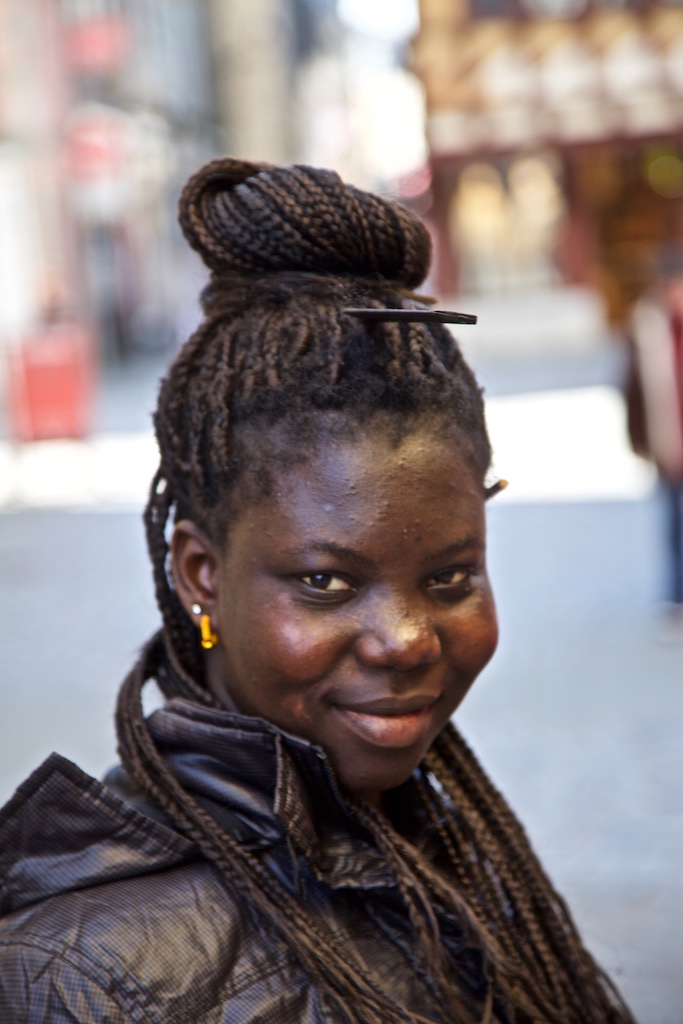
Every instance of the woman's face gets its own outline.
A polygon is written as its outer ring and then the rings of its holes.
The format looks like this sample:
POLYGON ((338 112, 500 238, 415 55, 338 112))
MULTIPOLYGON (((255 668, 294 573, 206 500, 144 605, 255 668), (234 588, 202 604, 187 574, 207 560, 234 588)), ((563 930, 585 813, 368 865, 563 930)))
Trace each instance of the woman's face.
POLYGON ((220 641, 209 657, 209 683, 220 698, 227 693, 241 712, 265 719, 324 748, 341 784, 378 806, 381 793, 407 780, 493 653, 497 642, 496 614, 485 565, 485 521, 482 483, 454 442, 424 428, 393 444, 379 429, 348 442, 327 442, 311 452, 306 464, 277 472, 270 496, 241 510, 231 527, 228 547, 215 569, 216 598, 211 619, 220 641))

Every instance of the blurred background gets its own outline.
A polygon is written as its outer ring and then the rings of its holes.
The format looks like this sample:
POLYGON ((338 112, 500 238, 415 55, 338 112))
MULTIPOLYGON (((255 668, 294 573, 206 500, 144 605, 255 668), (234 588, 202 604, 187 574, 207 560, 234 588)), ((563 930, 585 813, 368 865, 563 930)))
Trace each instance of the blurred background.
POLYGON ((112 715, 117 686, 157 621, 139 514, 156 460, 149 419, 162 369, 196 324, 203 271, 180 237, 175 218, 178 193, 190 171, 217 154, 335 167, 347 180, 401 200, 427 220, 436 258, 426 289, 444 306, 478 314, 480 322, 457 335, 485 388, 497 472, 511 483, 490 509, 490 566, 502 624, 500 650, 458 716, 461 727, 525 823, 554 881, 568 898, 590 946, 628 996, 641 1024, 683 1023, 683 794, 683 627, 670 582, 675 554, 667 536, 669 481, 644 457, 642 398, 633 380, 640 356, 632 310, 658 293, 665 261, 678 268, 683 242, 683 7, 679 0, 117 0, 0 0, 0 802, 54 748, 98 776, 116 759, 112 715))

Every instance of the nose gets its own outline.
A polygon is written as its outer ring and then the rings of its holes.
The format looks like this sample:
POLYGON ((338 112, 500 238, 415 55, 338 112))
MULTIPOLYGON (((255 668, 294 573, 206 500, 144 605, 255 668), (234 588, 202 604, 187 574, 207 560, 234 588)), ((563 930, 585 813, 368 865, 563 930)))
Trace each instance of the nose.
POLYGON ((442 651, 441 642, 434 622, 427 609, 420 610, 414 607, 402 607, 398 602, 384 601, 375 607, 364 623, 356 644, 357 655, 364 664, 375 667, 387 667, 406 672, 421 665, 433 664, 440 658, 442 651))

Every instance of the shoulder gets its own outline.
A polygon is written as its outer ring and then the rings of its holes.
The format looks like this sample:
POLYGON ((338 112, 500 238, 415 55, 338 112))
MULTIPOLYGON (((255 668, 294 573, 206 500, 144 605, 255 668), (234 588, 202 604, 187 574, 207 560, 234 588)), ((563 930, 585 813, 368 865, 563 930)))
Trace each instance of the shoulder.
POLYGON ((187 978, 191 977, 195 948, 202 948, 202 966, 235 956, 240 934, 240 913, 236 902, 219 882, 209 863, 197 861, 158 872, 122 879, 56 895, 7 916, 0 921, 0 961, 3 965, 19 956, 25 964, 38 963, 54 977, 65 969, 110 992, 127 993, 135 1003, 135 989, 168 994, 178 987, 178 964, 185 964, 187 978))
POLYGON ((283 1004, 276 1019, 284 1024, 323 1022, 318 999, 287 947, 246 920, 237 898, 226 888, 208 862, 196 861, 157 873, 124 879, 54 896, 0 920, 0 1022, 48 1021, 52 1024, 121 1024, 131 1022, 188 1022, 216 1024, 225 1020, 246 1022, 258 1018, 264 1003, 275 1000, 283 1004))
POLYGON ((128 1024, 132 1021, 145 1021, 154 1019, 137 1013, 127 994, 112 988, 104 972, 95 964, 89 963, 75 951, 59 951, 35 938, 6 937, 0 934, 0 1019, 5 1024, 24 1024, 28 1022, 49 1022, 53 1024, 101 1024, 128 1024))

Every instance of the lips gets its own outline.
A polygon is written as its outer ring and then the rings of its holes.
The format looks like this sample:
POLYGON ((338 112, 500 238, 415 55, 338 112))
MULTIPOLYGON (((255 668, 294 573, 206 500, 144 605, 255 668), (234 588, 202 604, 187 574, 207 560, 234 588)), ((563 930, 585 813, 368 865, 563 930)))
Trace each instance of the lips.
POLYGON ((423 696, 403 699, 394 699, 390 698, 359 704, 335 707, 337 714, 341 716, 348 728, 362 739, 376 746, 388 748, 399 748, 412 746, 429 736, 434 724, 434 708, 439 696, 427 697, 423 696))

